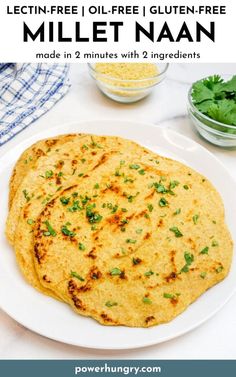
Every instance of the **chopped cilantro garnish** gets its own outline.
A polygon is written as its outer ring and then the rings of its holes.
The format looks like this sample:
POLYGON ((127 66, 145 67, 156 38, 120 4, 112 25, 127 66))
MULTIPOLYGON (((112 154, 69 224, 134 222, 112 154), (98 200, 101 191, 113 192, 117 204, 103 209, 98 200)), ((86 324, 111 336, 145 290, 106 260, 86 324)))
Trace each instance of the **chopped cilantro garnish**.
POLYGON ((171 181, 169 186, 170 190, 174 189, 175 187, 179 185, 179 182, 175 180, 173 181, 171 181))
POLYGON ((118 168, 115 172, 115 176, 121 177, 120 176, 122 175, 119 170, 118 168))
POLYGON ((91 138, 91 144, 90 144, 92 148, 98 147, 96 148, 102 148, 101 145, 100 145, 96 142, 95 141, 92 135, 91 138))
POLYGON ((88 147, 85 143, 82 147, 82 149, 88 150, 88 147))
POLYGON ((143 274, 146 276, 150 276, 154 275, 154 272, 151 270, 148 271, 143 274))
POLYGON ((139 258, 133 258, 132 261, 134 265, 137 265, 141 263, 141 259, 139 258))
POLYGON ((160 207, 164 207, 168 205, 168 201, 164 198, 161 198, 159 201, 159 205, 160 207))
POLYGON ((182 269, 181 268, 181 272, 187 273, 188 271, 189 273, 189 266, 193 263, 194 259, 194 255, 187 252, 184 253, 184 258, 186 263, 182 269))
POLYGON ((222 264, 220 267, 219 265, 219 267, 215 269, 216 273, 218 273, 222 272, 223 268, 222 264))
POLYGON ((113 276, 121 275, 122 271, 118 268, 112 268, 114 269, 110 270, 110 275, 113 276))
POLYGON ((53 175, 53 171, 51 170, 47 171, 45 173, 45 178, 47 179, 52 177, 53 175))
POLYGON ((177 297, 180 296, 180 293, 171 294, 169 293, 165 293, 164 292, 163 297, 168 299, 172 299, 176 300, 177 297))
POLYGON ((113 214, 117 212, 118 206, 119 205, 114 205, 111 212, 113 214))
POLYGON ((86 195, 83 197, 84 196, 80 196, 81 202, 83 205, 87 204, 89 200, 90 202, 91 198, 86 195))
POLYGON ((97 183, 94 185, 94 189, 99 189, 99 184, 97 183))
POLYGON ((192 219, 193 219, 194 224, 196 225, 198 221, 199 217, 199 215, 197 214, 195 214, 192 219))
POLYGON ((70 200, 69 196, 68 198, 64 197, 61 197, 60 200, 61 202, 64 206, 68 204, 70 200))
POLYGON ((220 245, 219 244, 216 240, 213 240, 212 243, 212 247, 216 247, 220 245))
POLYGON ((82 282, 85 280, 83 277, 82 277, 77 273, 73 271, 71 271, 70 276, 76 278, 82 282))
POLYGON ((206 272, 202 272, 200 275, 201 278, 204 279, 205 279, 205 278, 207 274, 206 272))
POLYGON ((180 208, 176 209, 176 211, 174 213, 174 215, 177 215, 181 213, 181 208, 180 208))
POLYGON ((178 238, 183 236, 183 235, 179 229, 177 228, 179 227, 170 227, 172 228, 168 229, 176 235, 174 236, 178 238))
POLYGON ((84 244, 81 243, 80 242, 78 246, 79 250, 84 251, 86 249, 84 244))
POLYGON ((206 246, 206 247, 201 250, 200 253, 201 254, 208 254, 209 249, 210 248, 206 246))
POLYGON ((136 195, 132 196, 134 195, 126 195, 128 194, 124 195, 127 196, 128 202, 132 203, 135 198, 139 195, 139 192, 137 192, 136 195))
POLYGON ((131 239, 126 239, 126 243, 134 244, 138 241, 137 240, 131 239))
POLYGON ((35 223, 36 222, 32 219, 28 219, 27 222, 30 226, 31 225, 35 223))
POLYGON ((83 159, 82 157, 81 162, 83 165, 86 161, 86 159, 84 158, 83 159))
POLYGON ((183 187, 185 190, 189 190, 189 186, 185 184, 183 187))
POLYGON ((144 229, 138 228, 140 229, 136 229, 136 233, 139 234, 141 234, 143 230, 144 229))
POLYGON ((187 252, 185 252, 184 256, 185 260, 188 265, 191 265, 194 260, 194 258, 193 254, 191 254, 187 252))
POLYGON ((93 205, 88 205, 86 208, 86 216, 88 219, 89 223, 93 224, 96 223, 100 222, 101 221, 103 217, 98 213, 94 211, 93 210, 94 206, 95 207, 94 203, 93 205))
POLYGON ((167 190, 164 185, 159 182, 160 183, 154 183, 153 185, 158 193, 166 193, 167 191, 167 190))
POLYGON ((30 198, 29 194, 25 188, 23 191, 22 191, 27 202, 31 201, 30 200, 30 198))
POLYGON ((185 265, 184 266, 181 270, 181 272, 187 273, 188 271, 189 273, 189 268, 187 264, 185 265))
POLYGON ((152 302, 150 298, 146 297, 145 297, 142 299, 143 303, 148 304, 152 304, 152 302))
POLYGON ((133 183, 134 181, 134 179, 128 177, 124 177, 124 183, 133 183))
POLYGON ((69 230, 67 226, 67 223, 65 226, 64 224, 61 228, 61 232, 65 235, 70 237, 74 237, 76 233, 72 231, 69 230))
POLYGON ((46 225, 47 229, 47 231, 43 233, 45 236, 51 236, 55 237, 57 233, 56 232, 50 224, 48 220, 47 220, 43 223, 46 225))
POLYGON ((175 295, 173 294, 165 293, 164 292, 163 297, 169 299, 174 299, 175 297, 175 295))
POLYGON ((136 164, 133 164, 129 165, 130 170, 131 169, 138 170, 140 167, 140 165, 136 164))
POLYGON ((125 208, 121 208, 122 212, 127 212, 127 209, 125 208))
POLYGON ((108 307, 110 307, 117 306, 119 304, 117 302, 109 301, 108 301, 104 304, 108 307))
POLYGON ((79 210, 82 210, 82 207, 79 206, 79 201, 77 200, 75 201, 73 201, 73 203, 71 207, 68 207, 68 211, 71 212, 75 212, 79 210))
POLYGON ((152 212, 154 208, 152 204, 149 204, 147 205, 149 212, 152 212))
POLYGON ((145 170, 143 169, 141 169, 137 172, 141 175, 145 175, 145 170))

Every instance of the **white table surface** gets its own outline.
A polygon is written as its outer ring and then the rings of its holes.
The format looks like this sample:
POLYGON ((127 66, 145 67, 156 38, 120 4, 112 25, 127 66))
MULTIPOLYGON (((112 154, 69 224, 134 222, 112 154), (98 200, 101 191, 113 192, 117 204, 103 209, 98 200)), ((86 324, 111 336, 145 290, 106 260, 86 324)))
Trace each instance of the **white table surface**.
MULTIPOLYGON (((78 121, 100 119, 114 119, 152 122, 158 127, 169 127, 195 140, 217 156, 228 169, 236 181, 236 151, 222 149, 209 144, 193 131, 186 116, 186 102, 187 92, 192 81, 214 73, 236 73, 236 64, 171 64, 166 81, 147 98, 135 104, 125 105, 116 103, 108 99, 97 90, 94 83, 88 75, 86 65, 78 64, 72 64, 70 73, 72 85, 70 91, 54 108, 12 140, 0 148, 0 156, 23 140, 38 132, 63 123, 78 121)), ((0 359, 25 359, 29 358, 36 359, 64 358, 87 359, 91 358, 100 359, 112 358, 153 359, 236 359, 236 294, 221 311, 206 323, 192 332, 173 340, 159 345, 137 350, 123 351, 100 351, 84 349, 59 343, 40 336, 24 328, 0 310, 0 359)))

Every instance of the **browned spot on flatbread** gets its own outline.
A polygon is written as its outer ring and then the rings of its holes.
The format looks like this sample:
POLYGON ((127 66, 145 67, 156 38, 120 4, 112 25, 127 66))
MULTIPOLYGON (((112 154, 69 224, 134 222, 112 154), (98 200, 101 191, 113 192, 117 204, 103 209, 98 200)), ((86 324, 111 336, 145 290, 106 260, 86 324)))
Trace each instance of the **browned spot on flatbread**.
POLYGON ((61 169, 64 165, 66 163, 62 160, 61 160, 57 162, 56 167, 57 169, 61 169))
POLYGON ((163 219, 160 219, 157 225, 158 229, 160 227, 163 227, 164 224, 163 219))
POLYGON ((46 155, 44 151, 42 149, 38 148, 39 149, 34 150, 36 149, 33 149, 36 156, 36 158, 38 158, 42 156, 45 156, 46 155))
POLYGON ((47 275, 44 275, 43 278, 44 281, 48 283, 52 282, 51 281, 47 275))
POLYGON ((45 144, 49 147, 55 146, 58 142, 58 139, 49 139, 45 141, 45 144))
POLYGON ((68 292, 71 297, 72 300, 76 308, 77 308, 84 311, 85 309, 86 311, 86 307, 83 305, 82 300, 79 299, 76 294, 78 290, 77 286, 76 285, 73 280, 69 280, 68 285, 68 292))
POLYGON ((90 271, 89 274, 90 278, 94 280, 97 280, 101 278, 102 277, 102 273, 100 272, 96 266, 93 266, 90 271))
POLYGON ((149 232, 148 232, 144 235, 143 239, 146 240, 150 238, 151 237, 151 233, 149 232))
MULTIPOLYGON (((115 215, 110 217, 106 220, 108 224, 109 223, 111 225, 116 224, 116 225, 120 224, 121 216, 121 214, 115 214, 115 215)), ((124 225, 123 223, 122 225, 124 225)))
POLYGON ((149 316, 145 318, 145 323, 148 324, 150 323, 148 322, 152 322, 150 321, 155 320, 155 317, 153 316, 149 316))
POLYGON ((145 200, 150 199, 154 196, 155 192, 155 190, 153 190, 150 194, 145 197, 145 200))
POLYGON ((96 252, 96 248, 94 246, 92 249, 86 256, 92 259, 96 259, 97 257, 94 253, 96 252))
POLYGON ((97 163, 92 169, 92 171, 94 170, 103 164, 108 160, 108 156, 107 154, 103 154, 100 159, 99 159, 97 163))
POLYGON ((192 250, 196 250, 196 245, 195 241, 191 238, 189 237, 187 240, 187 241, 190 245, 190 247, 192 250))
POLYGON ((174 272, 171 272, 167 277, 166 275, 165 279, 167 283, 175 281, 178 277, 179 276, 175 273, 177 272, 172 271, 174 272))
POLYGON ((105 322, 116 323, 116 322, 105 313, 101 313, 101 317, 105 322))
POLYGON ((147 210, 142 210, 142 211, 136 214, 135 215, 136 220, 137 219, 142 217, 146 215, 147 214, 147 210))

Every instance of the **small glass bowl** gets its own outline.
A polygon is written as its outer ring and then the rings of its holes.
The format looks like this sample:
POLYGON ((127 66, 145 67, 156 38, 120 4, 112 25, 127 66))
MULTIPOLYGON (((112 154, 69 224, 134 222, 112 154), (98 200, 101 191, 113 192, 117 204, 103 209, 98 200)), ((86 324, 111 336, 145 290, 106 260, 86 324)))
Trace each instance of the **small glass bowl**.
POLYGON ((89 71, 90 75, 95 81, 99 89, 108 97, 118 102, 125 103, 132 103, 140 100, 147 96, 157 84, 161 83, 161 81, 165 78, 166 74, 169 64, 159 63, 161 64, 155 64, 158 70, 158 74, 144 79, 126 80, 115 78, 109 75, 103 74, 95 70, 96 64, 92 64, 88 63, 89 71))
POLYGON ((188 113, 191 120, 193 124, 202 137, 213 144, 222 147, 231 147, 236 148, 236 126, 228 125, 217 121, 205 115, 198 110, 195 106, 192 101, 192 87, 191 87, 188 94, 188 113))

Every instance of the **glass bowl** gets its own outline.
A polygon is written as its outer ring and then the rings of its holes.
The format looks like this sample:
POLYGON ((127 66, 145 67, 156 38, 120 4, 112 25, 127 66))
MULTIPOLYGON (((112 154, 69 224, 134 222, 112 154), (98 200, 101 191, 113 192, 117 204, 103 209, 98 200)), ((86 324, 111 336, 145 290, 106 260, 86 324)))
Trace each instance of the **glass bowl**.
MULTIPOLYGON (((217 121, 200 112, 195 106, 192 101, 192 87, 191 87, 188 94, 188 113, 191 120, 193 124, 201 136, 208 141, 218 146, 223 147, 231 147, 236 148, 236 126, 228 125, 217 121)), ((228 79, 233 76, 223 75, 223 77, 228 79)))
POLYGON ((161 64, 154 64, 157 66, 158 74, 144 79, 127 80, 127 79, 124 80, 119 78, 115 78, 109 75, 101 73, 96 70, 96 64, 92 64, 88 63, 89 72, 91 76, 95 81, 99 89, 108 97, 118 102, 125 103, 132 103, 140 100, 148 95, 156 85, 161 83, 165 77, 169 64, 159 63, 161 64))

